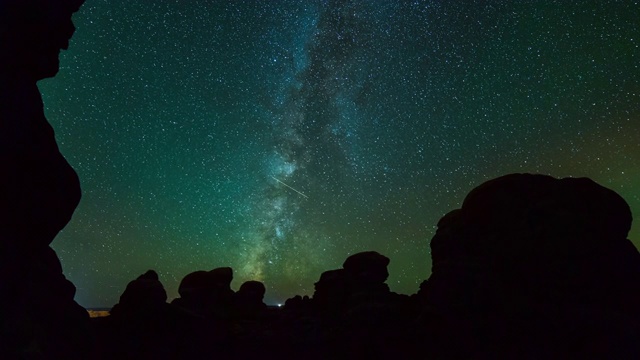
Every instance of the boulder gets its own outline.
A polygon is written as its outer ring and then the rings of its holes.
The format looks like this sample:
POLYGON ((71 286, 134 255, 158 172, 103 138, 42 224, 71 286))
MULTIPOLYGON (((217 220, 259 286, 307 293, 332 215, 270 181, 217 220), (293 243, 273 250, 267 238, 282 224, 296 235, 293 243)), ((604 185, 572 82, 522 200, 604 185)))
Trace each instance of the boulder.
POLYGON ((495 356, 495 351, 516 351, 503 356, 520 358, 522 349, 539 345, 535 353, 542 357, 557 356, 564 351, 574 355, 565 345, 569 343, 585 346, 597 335, 612 352, 616 344, 624 343, 630 353, 637 354, 639 347, 629 347, 626 338, 640 325, 640 312, 635 305, 640 301, 640 254, 626 237, 631 226, 632 216, 628 205, 617 193, 585 178, 558 179, 545 175, 511 174, 484 183, 471 191, 464 200, 462 207, 445 215, 438 224, 438 229, 431 242, 433 264, 431 277, 420 286, 419 303, 446 319, 456 331, 455 337, 478 352, 470 355, 489 354, 495 356), (599 328, 576 330, 572 323, 590 323, 576 315, 578 306, 581 314, 589 313, 599 328), (520 344, 507 349, 503 343, 520 344), (568 339, 569 332, 581 335, 568 339), (605 327, 602 319, 612 319, 605 327), (609 334, 604 329, 608 326, 613 330, 609 334), (515 329, 528 329, 520 333, 515 329))
POLYGON ((263 283, 258 281, 246 281, 241 286, 239 290, 235 294, 234 304, 236 309, 237 315, 241 318, 252 318, 257 316, 264 312, 267 308, 266 304, 263 301, 266 289, 263 283))
POLYGON ((389 258, 374 251, 368 251, 355 254, 348 257, 343 264, 343 269, 353 277, 356 281, 368 284, 380 284, 385 282, 388 277, 387 267, 390 261, 389 258))
POLYGON ((229 317, 231 310, 230 308, 233 301, 234 293, 230 286, 233 276, 233 270, 229 267, 222 267, 207 271, 196 271, 189 274, 184 277, 179 286, 179 293, 181 297, 174 300, 172 304, 176 305, 193 313, 207 317, 229 317))
POLYGON ((241 286, 236 295, 238 299, 242 299, 251 302, 258 302, 262 303, 266 289, 263 283, 258 281, 245 281, 241 286))
POLYGON ((312 298, 315 307, 323 312, 325 310, 333 312, 343 310, 347 303, 349 295, 350 280, 347 273, 344 269, 337 269, 323 272, 318 282, 317 281, 314 285, 315 290, 312 298))
POLYGON ((153 269, 148 271, 129 283, 124 292, 120 297, 120 301, 111 309, 111 314, 116 316, 122 313, 133 314, 147 312, 155 313, 166 305, 167 295, 165 290, 162 284, 159 280, 158 275, 153 269))

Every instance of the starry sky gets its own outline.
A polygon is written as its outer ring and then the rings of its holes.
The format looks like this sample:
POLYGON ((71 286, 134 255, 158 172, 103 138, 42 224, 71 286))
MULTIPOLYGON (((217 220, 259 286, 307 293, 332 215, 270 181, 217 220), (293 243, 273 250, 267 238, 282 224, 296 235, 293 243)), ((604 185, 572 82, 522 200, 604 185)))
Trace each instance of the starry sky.
POLYGON ((640 21, 639 1, 474 1, 290 0, 286 1, 158 0, 88 0, 74 18, 77 29, 69 50, 61 54, 61 71, 57 77, 39 82, 48 118, 55 130, 60 149, 81 177, 84 196, 72 220, 53 243, 69 279, 79 288, 75 300, 87 307, 109 307, 116 303, 127 283, 148 269, 157 270, 170 298, 176 297, 179 282, 188 272, 230 265, 234 270, 234 290, 245 280, 258 279, 267 285, 266 301, 275 305, 296 294, 310 294, 322 271, 338 268, 349 254, 373 249, 391 258, 388 283, 393 292, 412 294, 430 273, 429 241, 441 216, 458 206, 471 189, 486 180, 511 172, 547 173, 556 176, 589 177, 623 195, 636 215, 630 239, 640 246, 640 21))

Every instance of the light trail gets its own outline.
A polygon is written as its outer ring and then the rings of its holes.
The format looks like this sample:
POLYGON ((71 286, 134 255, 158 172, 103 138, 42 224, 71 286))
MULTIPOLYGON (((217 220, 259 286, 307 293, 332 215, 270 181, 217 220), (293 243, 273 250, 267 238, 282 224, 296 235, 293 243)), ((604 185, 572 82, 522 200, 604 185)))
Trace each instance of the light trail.
POLYGON ((273 176, 271 176, 273 179, 287 187, 292 190, 296 192, 305 198, 309 199, 308 198, 308 196, 296 189, 292 187, 278 179, 273 176))

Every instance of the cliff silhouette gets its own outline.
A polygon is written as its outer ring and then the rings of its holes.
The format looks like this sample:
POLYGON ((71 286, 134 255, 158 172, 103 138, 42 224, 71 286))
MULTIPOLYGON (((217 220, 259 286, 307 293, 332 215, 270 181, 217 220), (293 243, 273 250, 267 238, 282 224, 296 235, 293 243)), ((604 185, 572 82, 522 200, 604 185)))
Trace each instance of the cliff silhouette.
POLYGON ((76 287, 64 277, 59 259, 50 245, 56 235, 69 221, 80 199, 80 185, 77 175, 58 150, 53 130, 45 118, 42 100, 35 82, 56 75, 59 65, 58 55, 60 50, 68 48, 69 40, 75 30, 71 17, 83 2, 75 0, 58 1, 36 0, 30 1, 0 0, 0 335, 0 359, 85 359, 91 347, 91 330, 87 312, 74 301, 76 287))

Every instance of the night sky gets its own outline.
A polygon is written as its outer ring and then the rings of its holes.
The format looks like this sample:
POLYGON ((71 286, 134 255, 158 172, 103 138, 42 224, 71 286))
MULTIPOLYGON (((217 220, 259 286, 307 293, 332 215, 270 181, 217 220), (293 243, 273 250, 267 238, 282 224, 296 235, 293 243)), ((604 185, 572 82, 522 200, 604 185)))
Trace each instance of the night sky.
POLYGON ((430 273, 429 241, 441 216, 458 206, 471 189, 486 180, 511 172, 545 173, 556 176, 589 177, 623 195, 636 215, 630 239, 640 246, 640 5, 639 1, 419 1, 339 0, 335 1, 89 0, 74 17, 77 29, 69 50, 61 54, 61 71, 56 78, 40 82, 48 118, 55 130, 61 150, 80 176, 84 196, 71 222, 53 243, 69 279, 78 287, 76 301, 87 307, 113 306, 129 281, 149 269, 156 269, 171 298, 176 297, 179 281, 189 272, 230 265, 234 270, 234 290, 245 280, 258 279, 267 285, 266 302, 279 303, 296 294, 310 294, 322 271, 338 268, 349 254, 373 249, 391 258, 388 283, 393 291, 412 294, 430 273))

